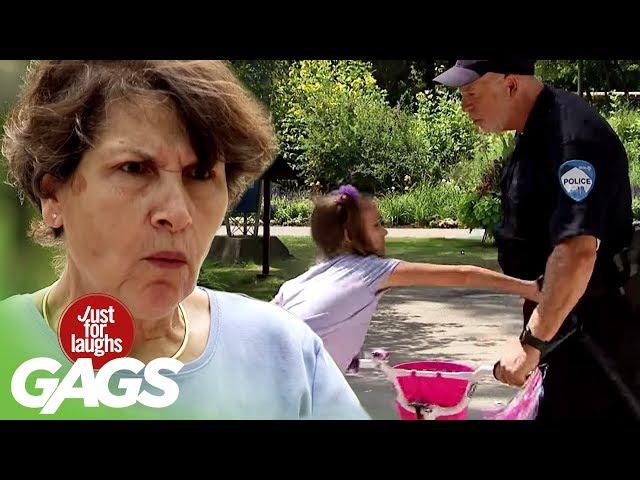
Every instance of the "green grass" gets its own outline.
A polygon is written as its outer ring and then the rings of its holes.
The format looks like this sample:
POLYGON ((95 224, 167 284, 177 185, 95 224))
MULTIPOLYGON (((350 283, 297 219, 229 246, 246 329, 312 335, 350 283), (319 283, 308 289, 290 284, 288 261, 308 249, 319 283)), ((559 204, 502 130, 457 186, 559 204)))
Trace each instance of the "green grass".
MULTIPOLYGON (((244 293, 252 297, 267 301, 274 297, 282 283, 303 273, 314 263, 315 248, 310 237, 279 237, 295 258, 273 261, 270 271, 270 277, 259 281, 255 275, 261 273, 261 265, 247 264, 232 266, 223 266, 207 260, 202 268, 199 283, 204 286, 221 290, 244 293)), ((410 239, 388 239, 387 244, 387 256, 411 262, 439 263, 444 264, 472 264, 498 270, 495 248, 482 246, 479 240, 455 239, 410 239)))
POLYGON ((210 260, 205 260, 200 273, 198 284, 207 287, 220 290, 244 293, 255 298, 268 301, 276 294, 281 284, 287 280, 303 273, 314 263, 315 255, 315 248, 310 237, 280 237, 294 258, 273 260, 270 267, 270 276, 260 280, 256 276, 262 272, 261 264, 247 263, 230 266, 222 265, 210 260))
POLYGON ((471 264, 495 270, 499 270, 497 259, 497 251, 494 247, 481 245, 480 240, 462 239, 441 239, 437 238, 425 239, 391 239, 387 240, 386 256, 412 262, 451 264, 471 264))

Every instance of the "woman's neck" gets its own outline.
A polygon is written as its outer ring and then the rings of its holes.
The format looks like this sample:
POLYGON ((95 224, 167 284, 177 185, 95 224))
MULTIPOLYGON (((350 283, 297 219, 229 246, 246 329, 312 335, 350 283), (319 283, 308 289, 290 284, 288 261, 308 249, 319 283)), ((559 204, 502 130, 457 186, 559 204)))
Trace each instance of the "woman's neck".
MULTIPOLYGON (((177 307, 165 315, 152 318, 139 316, 133 316, 135 333, 133 347, 128 356, 146 362, 159 357, 172 357, 180 346, 185 336, 186 326, 177 307)), ((47 310, 42 312, 53 331, 58 332, 60 319, 65 310, 73 300, 96 291, 96 289, 83 283, 67 270, 65 270, 59 280, 53 284, 46 299, 46 304, 41 307, 47 310)))

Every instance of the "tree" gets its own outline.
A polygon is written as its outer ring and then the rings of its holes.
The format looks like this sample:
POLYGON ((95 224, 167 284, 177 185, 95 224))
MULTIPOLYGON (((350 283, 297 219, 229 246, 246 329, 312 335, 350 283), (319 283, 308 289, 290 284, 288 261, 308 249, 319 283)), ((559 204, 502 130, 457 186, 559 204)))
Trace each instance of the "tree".
POLYGON ((597 91, 607 92, 612 91, 619 91, 626 92, 640 90, 640 63, 633 61, 623 60, 539 60, 536 65, 536 74, 544 81, 558 88, 577 92, 578 82, 578 61, 581 66, 581 90, 589 96, 590 92, 597 91))
POLYGON ((378 60, 372 62, 373 70, 373 75, 378 85, 387 92, 387 99, 391 106, 398 105, 412 109, 415 107, 414 101, 417 93, 433 89, 434 85, 433 78, 442 71, 452 65, 454 61, 450 60, 427 59, 425 60, 378 60))
POLYGON ((276 92, 279 84, 286 79, 290 67, 293 62, 289 60, 238 60, 229 62, 237 75, 245 84, 264 104, 270 108, 274 106, 276 92))

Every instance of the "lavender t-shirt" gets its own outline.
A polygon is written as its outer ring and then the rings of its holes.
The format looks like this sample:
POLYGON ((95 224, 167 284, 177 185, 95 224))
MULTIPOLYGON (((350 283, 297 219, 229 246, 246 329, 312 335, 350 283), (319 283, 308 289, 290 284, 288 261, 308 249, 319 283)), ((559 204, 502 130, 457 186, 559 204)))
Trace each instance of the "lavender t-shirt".
POLYGON ((381 295, 380 287, 398 264, 400 260, 381 258, 375 255, 363 256, 352 254, 342 254, 318 264, 303 274, 283 284, 273 301, 308 324, 322 339, 325 347, 341 370, 345 371, 354 357, 358 355, 364 343, 365 336, 381 295))

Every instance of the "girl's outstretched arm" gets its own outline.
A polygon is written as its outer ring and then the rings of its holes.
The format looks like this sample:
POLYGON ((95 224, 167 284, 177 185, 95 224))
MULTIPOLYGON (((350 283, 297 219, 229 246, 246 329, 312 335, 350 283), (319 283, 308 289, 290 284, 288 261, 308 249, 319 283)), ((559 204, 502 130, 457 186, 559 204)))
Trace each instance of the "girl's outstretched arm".
POLYGON ((400 262, 379 289, 406 286, 438 286, 461 287, 475 287, 501 291, 507 293, 518 295, 538 303, 540 293, 536 281, 523 280, 508 276, 485 268, 469 265, 446 265, 423 263, 400 262))

